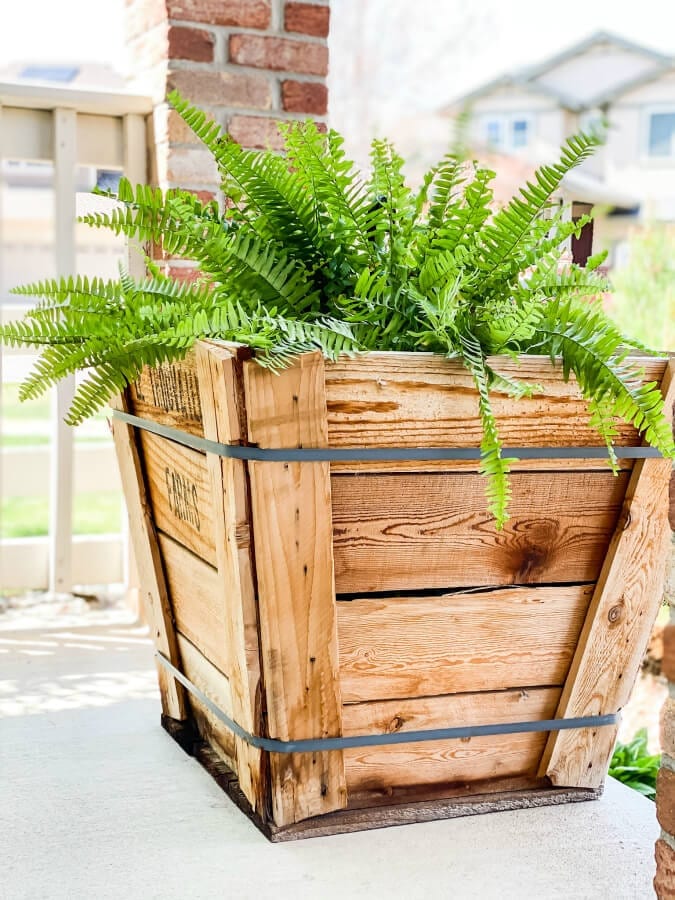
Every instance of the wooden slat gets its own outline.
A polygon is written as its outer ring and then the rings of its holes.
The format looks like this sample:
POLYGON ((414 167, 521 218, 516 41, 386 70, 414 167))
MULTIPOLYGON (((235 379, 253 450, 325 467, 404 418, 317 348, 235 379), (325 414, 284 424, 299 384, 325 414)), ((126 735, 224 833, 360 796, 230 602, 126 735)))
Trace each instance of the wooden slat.
MULTIPOLYGON (((262 733, 262 717, 258 699, 260 687, 260 669, 257 613, 253 572, 248 490, 244 462, 207 454, 209 488, 212 500, 217 582, 214 601, 223 612, 229 656, 229 675, 234 719, 252 734, 262 733)), ((239 393, 235 386, 241 376, 241 363, 228 348, 199 343, 196 358, 205 438, 233 444, 242 440, 239 393)), ((265 810, 265 792, 261 752, 236 737, 236 768, 241 789, 255 810, 263 814, 265 810)))
MULTIPOLYGON (((607 554, 561 699, 557 716, 568 717, 612 713, 621 709, 628 700, 640 667, 662 598, 671 537, 668 521, 668 492, 672 463, 669 459, 652 458, 637 461, 628 486, 621 517, 607 554)), ((555 785, 595 787, 601 784, 605 776, 616 736, 617 726, 559 732, 551 735, 540 768, 555 785)), ((662 383, 667 413, 672 417, 675 394, 675 359, 671 359, 662 383)))
MULTIPOLYGON (((362 474, 388 472, 397 473, 406 472, 411 473, 478 473, 480 462, 475 460, 446 460, 416 461, 398 460, 396 461, 331 461, 331 474, 362 474)), ((513 462, 510 467, 511 472, 545 472, 576 471, 595 471, 606 472, 611 471, 607 461, 602 459, 550 459, 540 458, 538 459, 523 459, 513 462)), ((633 459, 620 459, 619 464, 620 471, 631 471, 634 463, 633 459)))
MULTIPOLYGON (((564 804, 598 799, 602 792, 598 789, 553 789, 544 778, 512 778, 475 782, 455 788, 444 786, 429 789, 411 788, 379 793, 367 792, 356 796, 346 809, 301 821, 289 826, 278 827, 253 813, 231 770, 207 744, 201 742, 193 747, 195 758, 231 800, 271 842, 276 843, 424 822, 512 810, 564 804)), ((167 728, 173 739, 181 741, 181 730, 167 728)))
MULTIPOLYGON (((331 497, 329 463, 261 463, 249 463, 259 598, 261 646, 270 737, 293 739, 339 736, 341 732, 341 704, 338 679, 338 657, 331 528, 331 497)), ((252 362, 244 364, 249 439, 261 446, 326 446, 324 362, 318 353, 305 355, 278 376, 252 362)), ((280 826, 346 806, 346 791, 343 754, 339 751, 312 754, 270 755, 274 822, 280 826)))
POLYGON ((148 482, 148 488, 154 512, 156 526, 189 549, 212 566, 216 565, 215 533, 213 500, 206 458, 204 454, 145 431, 139 431, 148 482))
POLYGON ((404 474, 333 476, 332 483, 336 585, 338 593, 348 593, 527 583, 575 583, 596 580, 618 517, 629 475, 597 472, 567 472, 554 475, 543 473, 513 474, 509 521, 499 533, 487 510, 484 477, 476 475, 404 474))
MULTIPOLYGON (((470 375, 461 362, 423 353, 368 353, 351 358, 346 356, 326 366, 326 386, 329 446, 480 446, 482 432, 477 406, 477 395, 470 375)), ((528 446, 603 445, 597 434, 588 427, 589 417, 587 408, 572 375, 568 384, 563 381, 561 367, 554 368, 547 357, 523 357, 518 361, 500 357, 490 360, 496 370, 514 378, 543 387, 545 393, 516 401, 497 390, 491 391, 492 403, 504 446, 528 446)), ((643 358, 635 361, 645 369, 645 380, 660 382, 665 366, 665 359, 643 358)), ((634 428, 619 424, 616 444, 630 445, 640 441, 634 428)))
MULTIPOLYGON (((180 667, 180 660, 159 548, 143 471, 133 428, 118 420, 112 419, 112 430, 129 518, 129 527, 140 583, 140 592, 146 620, 149 624, 155 645, 176 667, 180 667)), ((184 689, 162 666, 158 665, 158 677, 163 711, 165 715, 177 720, 185 720, 187 712, 184 689)), ((128 411, 126 395, 110 399, 111 406, 122 411, 128 411)))
POLYGON ((491 690, 539 685, 563 685, 592 594, 591 586, 561 587, 511 588, 477 593, 427 597, 367 598, 338 603, 338 621, 341 690, 344 703, 491 690))
MULTIPOLYGON (((354 748, 344 751, 348 792, 384 791, 411 786, 453 785, 490 779, 535 775, 547 737, 547 733, 523 733, 521 734, 485 736, 456 740, 436 741, 373 747, 354 748)), ((343 709, 343 730, 345 735, 372 734, 526 721, 552 718, 560 696, 560 688, 537 688, 537 689, 398 700, 346 705, 343 709)))
MULTIPOLYGON (((326 363, 327 414, 329 446, 478 446, 481 433, 472 378, 460 362, 425 353, 374 353, 342 357, 335 363, 326 363)), ((560 367, 552 367, 547 357, 522 357, 518 362, 501 357, 490 360, 501 373, 544 387, 545 394, 515 402, 511 398, 493 391, 493 402, 505 444, 522 446, 575 444, 591 446, 603 444, 592 430, 586 428, 589 414, 572 375, 569 384, 563 383, 560 367)), ((144 370, 131 395, 131 411, 167 425, 174 425, 201 436, 203 429, 196 380, 194 352, 178 363, 144 370)), ((645 369, 645 381, 661 381, 665 368, 665 359, 637 358, 633 361, 645 369)), ((620 424, 617 445, 630 445, 639 439, 634 429, 620 424)), ((229 346, 219 342, 204 342, 229 346)))
POLYGON ((217 570, 207 564, 168 536, 159 532, 158 537, 170 599, 177 630, 187 637, 196 648, 224 674, 229 675, 231 667, 230 637, 226 620, 226 610, 220 587, 217 570))
MULTIPOLYGON (((187 678, 224 712, 232 718, 233 708, 230 684, 226 676, 216 667, 183 635, 178 632, 177 639, 181 657, 183 671, 187 678)), ((188 694, 190 705, 200 734, 232 768, 235 764, 235 741, 232 732, 211 712, 196 699, 193 694, 188 694)))
POLYGON ((148 367, 144 368, 138 380, 131 388, 130 397, 131 412, 138 416, 149 419, 171 427, 175 427, 203 437, 202 413, 197 380, 195 352, 191 350, 184 360, 152 368, 148 367))

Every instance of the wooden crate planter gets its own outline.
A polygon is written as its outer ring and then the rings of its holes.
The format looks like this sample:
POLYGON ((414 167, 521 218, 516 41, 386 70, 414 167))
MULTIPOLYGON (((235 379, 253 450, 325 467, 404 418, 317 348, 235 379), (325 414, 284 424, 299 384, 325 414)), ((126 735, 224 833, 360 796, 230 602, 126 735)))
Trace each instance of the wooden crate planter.
MULTIPOLYGON (((617 478, 600 459, 529 460, 513 465, 511 518, 502 533, 493 529, 476 461, 314 462, 245 461, 198 451, 116 419, 113 428, 128 502, 141 585, 158 651, 221 709, 250 733, 285 741, 608 714, 619 711, 629 697, 659 604, 669 537, 667 503, 670 462, 659 458, 623 459, 617 478)), ((287 754, 259 750, 242 740, 162 665, 158 666, 165 726, 184 741, 193 730, 192 748, 240 805, 274 840, 598 796, 611 755, 617 725, 287 754)), ((377 353, 326 364, 317 352, 276 376, 258 366, 243 349, 203 341, 183 363, 147 371, 119 402, 120 410, 220 443, 268 448, 477 447, 481 436, 474 389, 462 364, 426 354, 377 353)), ((544 386, 544 394, 517 402, 494 395, 505 447, 597 446, 579 390, 544 358, 499 361, 498 368, 544 386)), ((646 378, 660 382, 672 407, 672 362, 646 359, 646 378)), ((616 445, 639 445, 635 429, 621 425, 616 445)))

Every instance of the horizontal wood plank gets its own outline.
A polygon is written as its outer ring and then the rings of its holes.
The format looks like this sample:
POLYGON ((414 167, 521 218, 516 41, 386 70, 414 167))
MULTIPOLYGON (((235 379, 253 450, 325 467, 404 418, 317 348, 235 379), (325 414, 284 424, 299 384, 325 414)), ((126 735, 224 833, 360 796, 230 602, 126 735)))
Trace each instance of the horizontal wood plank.
POLYGON ((563 685, 592 594, 592 586, 569 586, 565 587, 509 588, 495 591, 427 597, 365 598, 338 603, 338 623, 341 691, 344 702, 432 696, 455 693, 498 690, 519 687, 563 685))
POLYGON ((157 527, 213 566, 216 562, 212 496, 205 455, 176 443, 142 430, 140 434, 149 491, 157 527))
POLYGON ((159 533, 158 537, 173 615, 177 627, 208 660, 229 677, 231 666, 231 656, 226 619, 225 601, 219 588, 219 582, 216 570, 165 534, 159 533))
POLYGON ((576 583, 596 580, 619 514, 627 483, 628 473, 594 472, 569 472, 552 475, 545 473, 513 474, 510 519, 499 533, 487 509, 483 476, 462 474, 374 474, 332 477, 335 574, 337 594, 384 591, 532 583, 576 583))
MULTIPOLYGON (((547 732, 473 737, 468 739, 421 742, 388 746, 353 748, 344 752, 348 790, 350 794, 363 791, 389 791, 408 786, 456 785, 462 783, 522 776, 534 776, 547 738, 547 732)), ((553 717, 560 694, 560 688, 541 688, 536 689, 415 699, 409 699, 347 705, 343 709, 343 731, 345 735, 373 734, 537 720, 553 717)))
MULTIPOLYGON (((363 446, 444 446, 471 447, 480 445, 482 431, 477 405, 477 395, 471 376, 461 362, 430 354, 374 352, 353 357, 342 356, 336 363, 326 363, 326 387, 329 445, 334 447, 363 446)), ((542 393, 516 401, 508 395, 495 389, 491 391, 492 403, 504 446, 600 446, 604 443, 590 427, 587 406, 572 375, 565 384, 560 366, 553 367, 548 357, 531 356, 513 360, 501 356, 489 360, 499 373, 543 388, 542 393)), ((665 359, 642 358, 634 361, 645 370, 645 380, 660 382, 666 365, 665 359)), ((639 438, 634 428, 619 423, 616 445, 638 445, 639 438)))
MULTIPOLYGON (((398 460, 394 461, 332 461, 330 466, 332 474, 402 473, 478 473, 480 465, 480 460, 439 460, 419 461, 398 460)), ((606 473, 611 470, 606 459, 581 458, 555 459, 538 458, 517 460, 511 463, 510 469, 513 473, 520 472, 546 472, 554 474, 561 471, 597 471, 606 473)), ((618 463, 620 471, 631 471, 635 461, 631 459, 620 459, 618 463)))

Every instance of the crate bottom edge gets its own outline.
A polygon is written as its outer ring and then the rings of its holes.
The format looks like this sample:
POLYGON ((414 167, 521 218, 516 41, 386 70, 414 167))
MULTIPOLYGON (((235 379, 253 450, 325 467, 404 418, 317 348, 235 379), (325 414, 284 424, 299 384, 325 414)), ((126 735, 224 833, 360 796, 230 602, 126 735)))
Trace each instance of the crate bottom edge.
POLYGON ((180 722, 162 715, 162 726, 172 738, 206 770, 232 801, 270 842, 277 843, 389 827, 505 811, 595 800, 603 794, 603 787, 595 788, 548 787, 480 794, 443 799, 421 800, 393 805, 341 810, 286 826, 280 827, 265 821, 255 812, 239 787, 237 776, 208 744, 201 739, 190 721, 180 722))

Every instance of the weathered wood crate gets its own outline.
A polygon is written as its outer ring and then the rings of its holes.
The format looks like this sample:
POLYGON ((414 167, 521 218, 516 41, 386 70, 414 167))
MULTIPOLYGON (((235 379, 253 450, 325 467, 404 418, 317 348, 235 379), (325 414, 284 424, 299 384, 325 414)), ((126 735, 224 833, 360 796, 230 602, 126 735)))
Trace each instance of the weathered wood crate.
MULTIPOLYGON (((602 459, 531 459, 513 465, 511 519, 501 533, 494 529, 475 460, 286 462, 229 458, 197 450, 115 418, 113 428, 128 503, 141 584, 158 651, 215 705, 250 734, 286 741, 600 715, 618 712, 628 699, 660 601, 668 543, 667 502, 671 462, 659 458, 621 459, 617 478, 602 459)), ((191 747, 268 836, 275 840, 598 796, 616 737, 616 725, 294 753, 267 752, 238 736, 162 664, 158 667, 166 727, 191 747)), ((186 362, 147 371, 119 402, 119 410, 221 444, 269 448, 478 447, 481 437, 476 394, 462 364, 427 354, 374 353, 326 364, 319 354, 307 354, 277 376, 259 367, 244 349, 202 341, 186 362)), ((494 402, 505 447, 586 447, 600 444, 579 391, 546 358, 499 359, 497 369, 544 386, 544 394, 517 401, 495 394, 494 402)), ((673 365, 664 359, 644 359, 647 380, 660 382, 672 409, 673 365)), ((617 446, 640 446, 635 429, 621 425, 617 446)))

